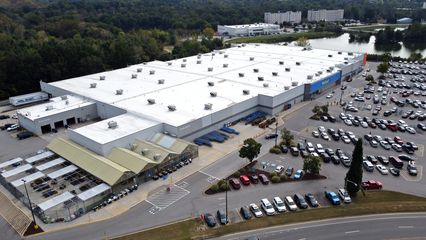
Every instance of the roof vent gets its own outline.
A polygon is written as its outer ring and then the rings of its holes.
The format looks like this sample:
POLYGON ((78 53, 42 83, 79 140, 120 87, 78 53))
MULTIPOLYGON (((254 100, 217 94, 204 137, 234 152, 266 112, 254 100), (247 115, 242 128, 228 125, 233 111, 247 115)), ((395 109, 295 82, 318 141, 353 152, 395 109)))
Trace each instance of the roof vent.
POLYGON ((278 76, 278 72, 272 72, 273 77, 274 76, 278 76))
POLYGON ((134 144, 129 144, 130 146, 130 150, 133 151, 137 148, 137 144, 133 143, 134 144))
POLYGON ((318 72, 320 75, 323 74, 323 71, 318 71, 318 72))
POLYGON ((168 107, 169 111, 175 111, 176 110, 176 106, 174 105, 169 105, 168 107))
POLYGON ((228 66, 228 64, 226 62, 224 65, 223 63, 223 68, 227 68, 228 66))
POLYGON ((250 90, 243 90, 243 95, 249 95, 250 94, 250 90))
POLYGON ((284 61, 279 61, 279 65, 284 65, 284 61))
POLYGON ((214 71, 213 70, 213 67, 209 67, 208 70, 210 72, 214 71))
POLYGON ((208 82, 208 86, 214 86, 214 82, 210 82, 212 81, 208 82))
POLYGON ((347 65, 349 63, 346 61, 343 63, 347 65))
POLYGON ((137 78, 137 74, 132 74, 131 77, 132 79, 136 79, 137 78))
POLYGON ((47 105, 45 110, 48 111, 53 109, 53 105, 47 105))
POLYGON ((290 86, 284 86, 284 90, 289 90, 290 88, 290 86))
POLYGON ((167 62, 168 66, 171 66, 172 64, 172 62, 167 62))
POLYGON ((244 77, 244 73, 239 73, 239 77, 244 77))
POLYGON ((242 44, 243 47, 247 46, 245 45, 247 44, 242 44))
POLYGON ((210 96, 213 97, 217 97, 217 92, 210 92, 210 96))
POLYGON ((313 79, 313 75, 307 75, 307 79, 313 79))
POLYGON ((258 79, 258 81, 264 81, 264 77, 259 76, 258 79))
POLYGON ((62 96, 61 97, 62 100, 67 100, 68 98, 68 96, 66 95, 62 96))
POLYGON ((185 68, 186 66, 186 64, 181 64, 181 68, 185 68))
POLYGON ((108 128, 113 129, 115 129, 118 125, 116 121, 109 121, 108 124, 108 128))
POLYGON ((299 66, 301 65, 301 62, 296 62, 296 65, 299 66))
POLYGON ((141 154, 145 156, 149 153, 149 149, 145 148, 141 150, 141 154))
POLYGON ((228 54, 226 54, 225 53, 224 58, 228 58, 228 54))
POLYGON ((353 56, 353 52, 348 52, 349 57, 350 56, 353 56))
POLYGON ((250 61, 254 61, 254 57, 250 57, 249 59, 250 61))
POLYGON ((329 69, 325 70, 330 73, 332 71, 329 69))
POLYGON ((340 55, 343 53, 340 51, 337 53, 340 55))
POLYGON ((142 72, 142 68, 137 68, 137 72, 142 72))
POLYGON ((158 82, 158 84, 164 84, 165 80, 163 79, 159 79, 158 82))
POLYGON ((97 84, 95 83, 90 83, 90 88, 96 88, 97 84))
POLYGON ((329 68, 330 70, 334 70, 334 66, 330 66, 329 68))
POLYGON ((161 154, 158 154, 158 153, 153 156, 153 157, 155 161, 156 161, 160 160, 161 156, 161 154))
POLYGON ((333 55, 329 54, 328 56, 329 58, 333 57, 333 55))
POLYGON ((197 64, 201 64, 202 61, 201 60, 197 60, 196 63, 197 64))
POLYGON ((319 76, 320 75, 317 71, 317 73, 315 73, 315 76, 319 76))
POLYGON ((263 85, 265 88, 269 87, 269 84, 267 83, 263 83, 263 85))
POLYGON ((254 68, 253 71, 253 72, 258 73, 259 71, 259 69, 258 68, 254 68))
POLYGON ((187 62, 187 59, 184 59, 181 61, 186 62, 187 62))
POLYGON ((120 89, 116 90, 116 95, 122 95, 123 93, 123 89, 120 89))
POLYGON ((150 70, 149 73, 150 75, 154 75, 155 74, 155 70, 150 70))
POLYGON ((99 80, 105 80, 106 76, 104 75, 100 76, 99 75, 99 80))
POLYGON ((199 55, 198 54, 197 59, 201 59, 201 55, 199 55))
POLYGON ((291 68, 288 67, 286 68, 285 69, 286 72, 290 72, 291 68))
POLYGON ((143 65, 147 65, 147 63, 145 62, 142 63, 143 65))
POLYGON ((210 54, 213 56, 215 56, 215 53, 210 54))
POLYGON ((149 104, 152 104, 150 105, 155 104, 155 99, 151 99, 153 98, 147 100, 149 104))
POLYGON ((208 103, 204 105, 204 109, 207 110, 211 110, 212 108, 212 104, 210 103, 208 103))
POLYGON ((225 52, 223 51, 219 51, 219 54, 223 54, 225 52))
POLYGON ((297 86, 298 84, 298 82, 296 81, 294 81, 292 82, 291 83, 292 86, 297 86))
POLYGON ((348 60, 348 57, 344 57, 344 60, 348 60))

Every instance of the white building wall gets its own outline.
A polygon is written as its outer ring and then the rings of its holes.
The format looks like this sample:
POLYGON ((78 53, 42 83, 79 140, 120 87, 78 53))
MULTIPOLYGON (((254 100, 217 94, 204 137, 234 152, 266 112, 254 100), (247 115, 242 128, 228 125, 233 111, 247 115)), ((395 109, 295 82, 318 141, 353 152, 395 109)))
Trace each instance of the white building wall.
POLYGON ((307 18, 309 22, 316 21, 316 22, 321 21, 342 21, 344 16, 344 9, 330 10, 320 9, 322 10, 308 10, 307 18))
POLYGON ((285 12, 281 12, 273 13, 268 12, 264 13, 264 19, 265 23, 276 24, 281 24, 285 22, 296 23, 300 23, 301 21, 301 15, 302 15, 300 11, 298 12, 294 12, 289 11, 285 12))

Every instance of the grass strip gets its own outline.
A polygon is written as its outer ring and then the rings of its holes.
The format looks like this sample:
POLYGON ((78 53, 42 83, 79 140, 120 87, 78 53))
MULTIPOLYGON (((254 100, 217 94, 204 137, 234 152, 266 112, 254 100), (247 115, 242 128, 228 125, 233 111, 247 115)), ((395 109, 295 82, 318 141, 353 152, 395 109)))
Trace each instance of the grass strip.
POLYGON ((279 225, 325 219, 330 218, 345 217, 372 214, 406 212, 426 212, 426 198, 411 195, 397 192, 387 191, 373 191, 371 192, 366 192, 366 197, 359 193, 358 197, 354 198, 352 204, 333 207, 325 207, 316 209, 300 210, 296 212, 280 214, 272 217, 264 217, 218 227, 213 229, 207 228, 203 222, 199 219, 192 219, 144 231, 123 236, 116 238, 118 240, 126 240, 149 239, 153 240, 168 239, 202 239, 219 236, 244 231, 279 225))
POLYGON ((295 41, 300 38, 304 37, 308 39, 322 38, 329 37, 334 37, 339 35, 333 32, 319 32, 309 31, 311 32, 289 33, 285 34, 269 35, 256 36, 252 37, 247 37, 239 38, 228 41, 228 43, 271 43, 288 42, 295 41))

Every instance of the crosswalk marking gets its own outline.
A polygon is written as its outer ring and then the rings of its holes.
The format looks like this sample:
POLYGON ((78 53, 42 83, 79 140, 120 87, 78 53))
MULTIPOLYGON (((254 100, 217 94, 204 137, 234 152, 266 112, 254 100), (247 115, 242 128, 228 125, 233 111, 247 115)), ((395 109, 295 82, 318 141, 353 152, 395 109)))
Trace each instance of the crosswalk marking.
MULTIPOLYGON (((153 206, 149 211, 152 215, 168 207, 182 198, 189 194, 190 192, 182 187, 177 185, 173 185, 170 187, 170 191, 167 191, 167 189, 162 189, 151 195, 147 198, 146 202, 150 203, 153 206)), ((185 185, 187 186, 189 184, 185 182, 183 182, 179 183, 185 185)))

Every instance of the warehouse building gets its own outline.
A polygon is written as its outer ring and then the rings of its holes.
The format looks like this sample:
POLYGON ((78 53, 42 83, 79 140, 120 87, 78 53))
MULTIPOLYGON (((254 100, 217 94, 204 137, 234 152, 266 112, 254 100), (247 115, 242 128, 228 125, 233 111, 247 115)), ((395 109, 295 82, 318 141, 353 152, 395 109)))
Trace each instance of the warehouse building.
POLYGON ((233 36, 231 37, 240 36, 252 36, 263 35, 278 34, 280 31, 280 26, 276 24, 264 23, 254 23, 256 24, 234 25, 218 25, 218 34, 222 36, 233 36))
POLYGON ((53 129, 67 127, 67 138, 57 138, 48 145, 48 149, 107 183, 113 185, 137 175, 143 180, 147 179, 155 173, 155 169, 166 168, 186 159, 198 157, 198 147, 189 142, 206 133, 219 129, 227 123, 236 121, 256 111, 263 111, 272 115, 282 111, 299 102, 310 99, 323 91, 340 83, 340 81, 360 71, 364 60, 364 54, 352 53, 288 46, 261 44, 243 44, 226 49, 175 60, 167 62, 155 61, 135 65, 124 68, 51 83, 41 82, 41 90, 53 96, 47 103, 18 110, 18 116, 21 126, 38 134, 42 134, 53 129), (96 121, 78 128, 75 124, 89 120, 96 121))

